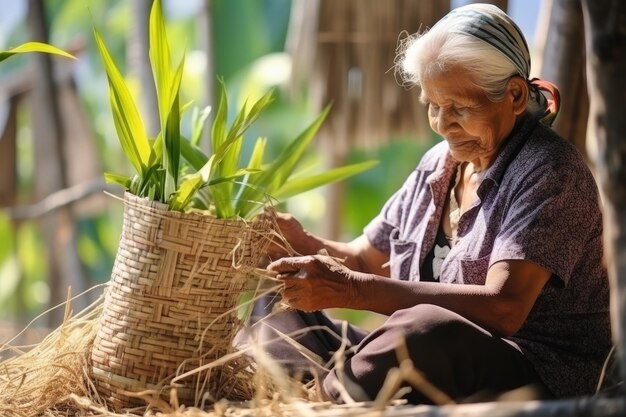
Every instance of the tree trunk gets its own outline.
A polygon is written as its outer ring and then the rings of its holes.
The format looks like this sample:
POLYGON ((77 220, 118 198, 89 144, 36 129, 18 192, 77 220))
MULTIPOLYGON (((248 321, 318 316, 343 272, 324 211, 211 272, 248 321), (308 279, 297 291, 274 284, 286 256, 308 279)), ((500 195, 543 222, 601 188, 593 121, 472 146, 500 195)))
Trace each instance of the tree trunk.
POLYGON ((6 116, 6 120, 0 122, 3 126, 3 130, 0 131, 0 207, 10 207, 16 205, 17 185, 17 154, 16 149, 17 123, 18 103, 21 96, 17 95, 7 100, 8 110, 6 116))
MULTIPOLYGON (((36 179, 36 198, 39 199, 55 191, 66 188, 68 184, 66 169, 67 163, 64 156, 64 129, 59 109, 58 94, 54 79, 53 62, 49 54, 34 54, 32 58, 35 62, 35 79, 31 98, 33 115, 32 120, 35 145, 35 161, 38 169, 36 179)), ((50 306, 54 306, 66 300, 68 284, 72 286, 74 293, 83 291, 85 287, 82 268, 76 249, 76 241, 73 220, 70 209, 64 208, 56 213, 46 216, 41 220, 47 249, 48 271, 48 281, 50 289, 50 306)), ((39 41, 48 42, 48 30, 44 7, 44 3, 39 0, 29 0, 28 19, 33 39, 39 41)), ((48 325, 53 327, 59 324, 63 317, 63 309, 56 309, 48 317, 48 325)), ((81 155, 73 155, 79 159, 81 155)))
POLYGON ((567 139, 574 143, 588 161, 586 143, 589 102, 586 86, 585 69, 584 34, 580 29, 583 24, 582 9, 579 0, 553 0, 549 9, 549 19, 544 20, 547 27, 540 72, 541 77, 556 84, 560 89, 562 101, 560 111, 553 126, 554 130, 567 139))
POLYGON ((587 57, 587 75, 590 100, 590 116, 591 132, 597 144, 597 153, 596 170, 604 203, 604 214, 606 259, 611 287, 611 314, 614 338, 618 345, 618 355, 622 380, 626 380, 626 183, 626 143, 624 136, 626 125, 623 108, 626 98, 626 17, 626 2, 607 0, 583 0, 583 10, 587 57))

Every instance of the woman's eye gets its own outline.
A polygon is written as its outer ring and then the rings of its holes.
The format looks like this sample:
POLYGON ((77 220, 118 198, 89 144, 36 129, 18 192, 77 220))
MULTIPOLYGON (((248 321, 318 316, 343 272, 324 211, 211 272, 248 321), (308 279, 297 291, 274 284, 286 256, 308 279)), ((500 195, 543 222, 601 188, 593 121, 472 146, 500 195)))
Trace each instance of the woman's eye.
POLYGON ((458 114, 463 114, 468 112, 469 108, 470 107, 464 106, 457 106, 459 107, 454 107, 454 112, 458 114))

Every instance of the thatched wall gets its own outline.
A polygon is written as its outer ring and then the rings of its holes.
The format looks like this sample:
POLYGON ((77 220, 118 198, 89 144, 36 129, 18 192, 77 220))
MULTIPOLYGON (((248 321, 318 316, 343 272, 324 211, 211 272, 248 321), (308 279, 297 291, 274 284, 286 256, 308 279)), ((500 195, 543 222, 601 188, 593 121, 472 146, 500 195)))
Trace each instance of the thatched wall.
POLYGON ((415 89, 409 90, 399 86, 394 73, 394 59, 398 42, 405 32, 405 36, 433 24, 449 11, 449 1, 395 0, 380 1, 376 0, 294 0, 288 48, 294 59, 294 82, 297 87, 309 83, 313 99, 319 108, 333 102, 333 108, 320 133, 321 137, 332 141, 334 153, 341 155, 353 147, 370 147, 385 141, 392 135, 409 134, 425 137, 429 131, 424 108, 415 89))

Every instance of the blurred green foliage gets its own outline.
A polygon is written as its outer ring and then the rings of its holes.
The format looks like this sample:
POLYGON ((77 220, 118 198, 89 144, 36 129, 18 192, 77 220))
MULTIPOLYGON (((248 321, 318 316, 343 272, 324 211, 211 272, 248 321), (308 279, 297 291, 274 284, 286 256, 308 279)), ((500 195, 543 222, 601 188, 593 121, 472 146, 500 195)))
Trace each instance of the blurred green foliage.
MULTIPOLYGON (((92 128, 104 171, 129 172, 117 140, 107 99, 106 80, 92 34, 93 24, 106 36, 107 44, 124 74, 129 74, 126 62, 128 41, 133 23, 133 2, 121 0, 46 0, 46 6, 49 18, 51 43, 64 49, 78 40, 86 44, 75 66, 75 77, 82 105, 92 128)), ((291 0, 212 0, 215 74, 224 78, 233 110, 239 108, 244 99, 254 100, 277 83, 277 75, 290 73, 290 59, 284 52, 291 0)), ((46 279, 46 253, 38 223, 34 221, 12 224, 0 210, 0 318, 24 322, 45 309, 49 292, 46 279)), ((381 162, 376 168, 352 178, 345 183, 346 199, 341 215, 344 235, 349 239, 359 234, 364 226, 380 209, 388 197, 400 186, 419 160, 423 151, 436 139, 396 138, 391 143, 376 150, 365 151, 355 150, 349 157, 347 163, 377 158, 381 162)), ((184 51, 188 58, 183 79, 181 103, 193 100, 199 107, 205 103, 205 56, 199 41, 200 32, 197 19, 203 1, 189 0, 164 0, 168 34, 174 47, 173 58, 176 63, 184 51)), ((78 250, 90 285, 108 281, 121 231, 122 206, 112 199, 112 203, 96 215, 76 219, 78 250)), ((248 133, 251 137, 264 136, 269 138, 267 156, 274 157, 293 136, 311 122, 319 110, 312 107, 305 93, 299 101, 294 101, 278 88, 275 100, 248 133)), ((20 205, 29 201, 35 172, 29 110, 23 107, 20 111, 18 139, 19 191, 20 205)), ((315 231, 324 217, 324 190, 315 190, 302 195, 293 204, 281 207, 287 211, 303 205, 309 211, 300 213, 302 222, 315 231)), ((0 42, 0 49, 29 40, 24 14, 0 42)), ((15 57, 0 68, 0 80, 23 69, 29 62, 23 57, 15 57)), ((362 313, 346 312, 345 317, 357 322, 363 319, 362 313)), ((323 160, 322 153, 311 153, 308 157, 311 163, 323 160)), ((244 149, 242 156, 247 160, 253 141, 246 141, 250 149, 244 149)), ((129 75, 127 81, 139 90, 139 82, 129 75)), ((13 0, 3 0, 1 7, 12 7, 13 0)))

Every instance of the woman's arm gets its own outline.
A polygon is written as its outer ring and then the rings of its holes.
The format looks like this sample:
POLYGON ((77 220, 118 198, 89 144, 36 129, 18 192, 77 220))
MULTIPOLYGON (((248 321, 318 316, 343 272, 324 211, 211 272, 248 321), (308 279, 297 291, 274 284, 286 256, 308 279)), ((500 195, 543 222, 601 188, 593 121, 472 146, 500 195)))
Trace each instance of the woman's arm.
POLYGON ((339 307, 366 310, 388 315, 398 310, 421 304, 434 304, 448 309, 499 335, 508 336, 518 332, 542 289, 550 278, 550 272, 530 261, 504 261, 496 263, 489 269, 485 285, 470 285, 392 280, 377 275, 354 272, 331 258, 319 256, 307 256, 295 258, 285 258, 271 264, 269 268, 278 272, 278 277, 286 282, 283 297, 294 308, 306 311, 312 311, 334 307, 339 307))

